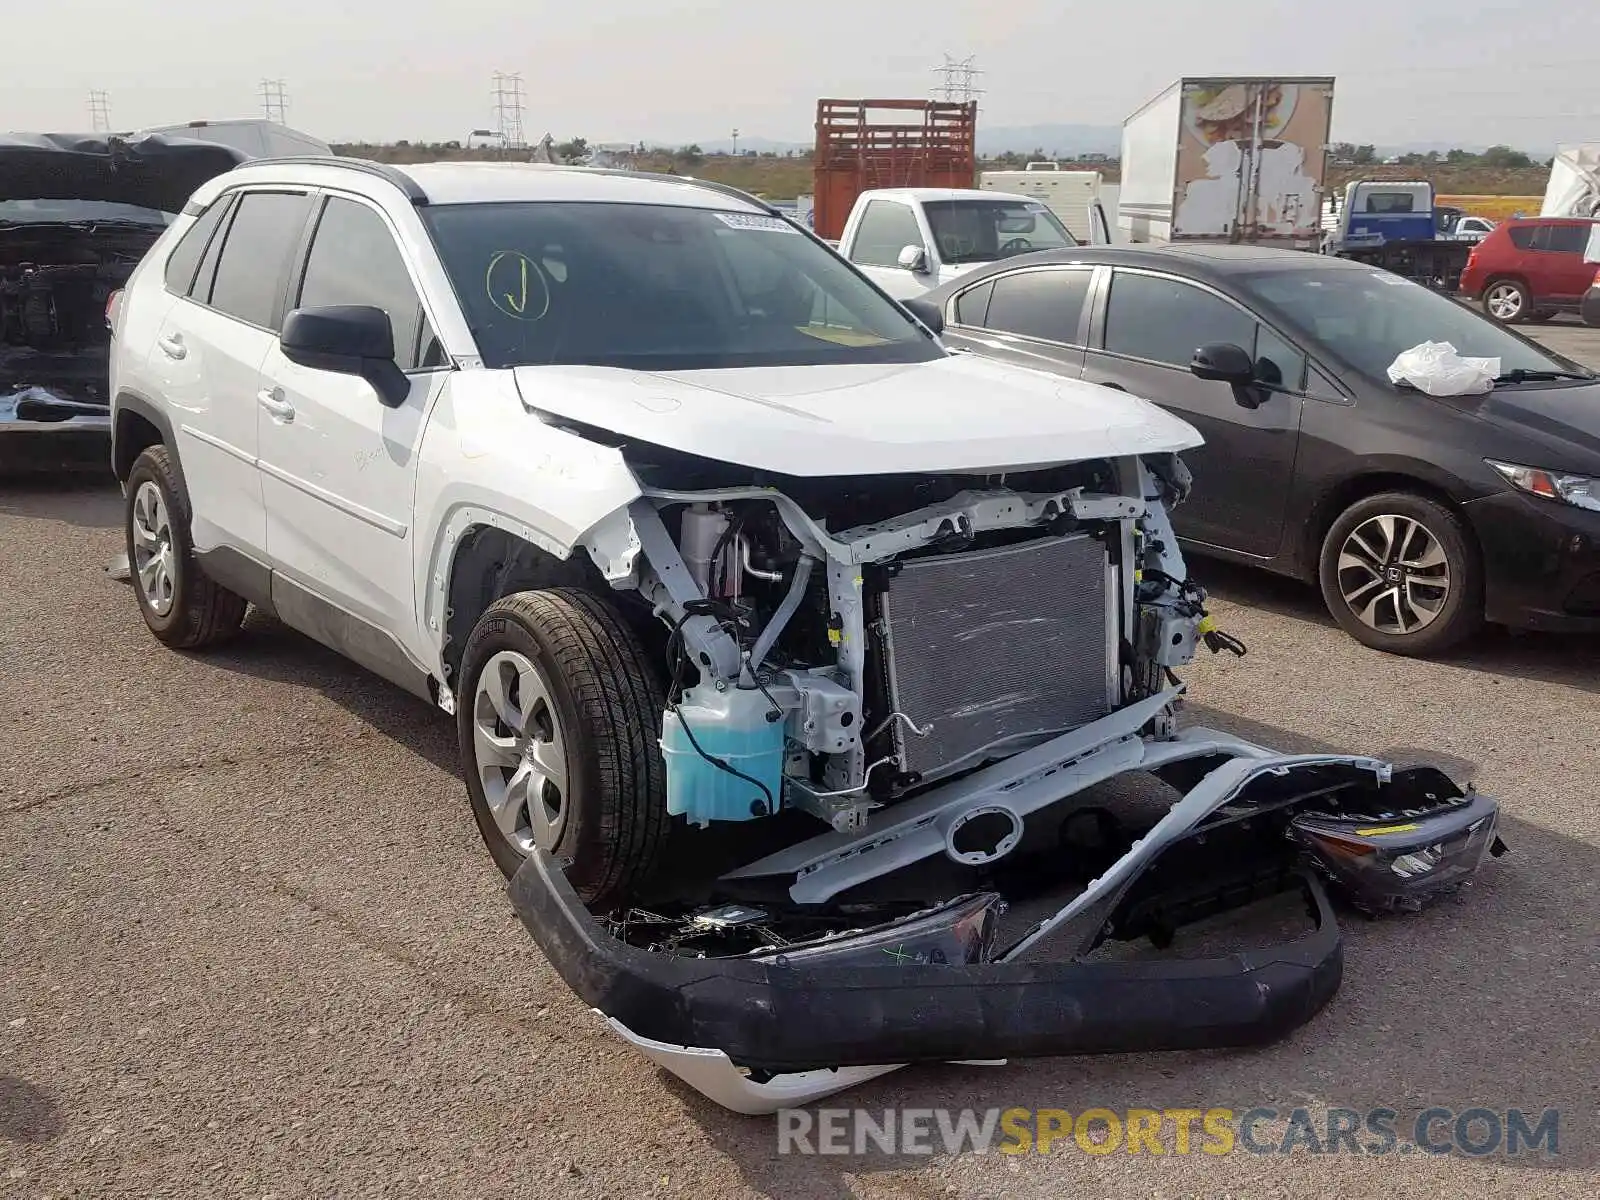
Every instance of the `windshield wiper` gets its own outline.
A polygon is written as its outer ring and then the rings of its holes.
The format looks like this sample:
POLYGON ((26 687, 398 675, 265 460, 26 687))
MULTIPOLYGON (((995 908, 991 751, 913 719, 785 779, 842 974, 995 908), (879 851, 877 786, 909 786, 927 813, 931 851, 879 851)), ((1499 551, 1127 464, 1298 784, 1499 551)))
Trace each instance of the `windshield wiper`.
POLYGON ((1578 372, 1550 369, 1525 369, 1519 368, 1496 377, 1494 381, 1496 385, 1543 381, 1555 381, 1567 379, 1591 380, 1597 377, 1591 372, 1578 372))

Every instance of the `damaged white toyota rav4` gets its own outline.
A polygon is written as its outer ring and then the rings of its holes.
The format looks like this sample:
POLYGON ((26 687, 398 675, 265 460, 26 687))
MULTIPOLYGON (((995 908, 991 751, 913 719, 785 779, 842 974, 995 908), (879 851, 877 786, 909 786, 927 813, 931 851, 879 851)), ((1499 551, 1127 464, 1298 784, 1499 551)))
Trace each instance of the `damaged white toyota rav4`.
POLYGON ((752 1113, 807 1100, 904 1063, 1263 1043, 1307 1021, 1338 988, 1342 956, 1326 883, 1369 912, 1412 907, 1459 884, 1499 850, 1495 803, 1433 770, 1338 754, 1286 755, 1175 721, 1181 668, 1199 647, 1242 649, 1211 625, 1166 518, 1188 487, 1179 454, 1200 441, 1191 427, 1128 395, 956 353, 809 233, 745 194, 690 180, 503 163, 393 167, 326 158, 245 165, 204 185, 135 273, 114 313, 114 468, 124 484, 134 590, 148 628, 170 647, 199 648, 233 636, 252 604, 454 715, 472 810, 527 928, 565 979, 622 1037, 726 1106, 752 1113), (1105 942, 1168 944, 1182 926, 1279 894, 1298 901, 1310 928, 1285 944, 1208 958, 1092 959, 1105 942), (1168 793, 1143 819, 1113 810, 1095 785, 1140 771, 1168 793))

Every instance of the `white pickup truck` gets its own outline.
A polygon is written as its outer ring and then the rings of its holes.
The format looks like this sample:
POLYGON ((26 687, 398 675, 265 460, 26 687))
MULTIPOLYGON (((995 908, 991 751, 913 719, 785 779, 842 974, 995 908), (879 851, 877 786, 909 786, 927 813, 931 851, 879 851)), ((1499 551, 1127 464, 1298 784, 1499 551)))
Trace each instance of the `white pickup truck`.
POLYGON ((856 200, 837 246, 841 253, 897 300, 916 297, 978 266, 1020 253, 1069 247, 1080 244, 1045 203, 1033 197, 975 189, 886 189, 864 191, 856 200))

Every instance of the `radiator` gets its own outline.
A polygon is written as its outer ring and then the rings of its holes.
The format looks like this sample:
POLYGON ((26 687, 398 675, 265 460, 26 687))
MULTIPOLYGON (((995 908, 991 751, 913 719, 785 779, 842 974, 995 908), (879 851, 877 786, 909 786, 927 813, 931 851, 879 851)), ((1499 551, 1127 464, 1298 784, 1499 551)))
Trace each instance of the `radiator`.
POLYGON ((1106 715, 1113 708, 1117 658, 1115 579, 1103 544, 1088 535, 1043 538, 1004 548, 905 560, 881 597, 878 647, 891 708, 930 732, 920 737, 897 719, 891 726, 901 770, 926 780, 981 764, 986 757, 1008 754, 1106 715))

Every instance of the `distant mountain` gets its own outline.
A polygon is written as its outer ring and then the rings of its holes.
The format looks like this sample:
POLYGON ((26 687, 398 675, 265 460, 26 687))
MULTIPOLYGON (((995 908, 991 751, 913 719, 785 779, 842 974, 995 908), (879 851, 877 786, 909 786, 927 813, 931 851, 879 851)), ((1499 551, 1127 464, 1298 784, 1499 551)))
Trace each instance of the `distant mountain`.
POLYGON ((984 127, 980 116, 977 138, 979 155, 988 156, 1009 153, 1028 154, 1037 149, 1045 151, 1047 157, 1069 158, 1092 154, 1119 155, 1121 148, 1121 127, 1071 124, 1045 124, 1022 126, 984 127))

